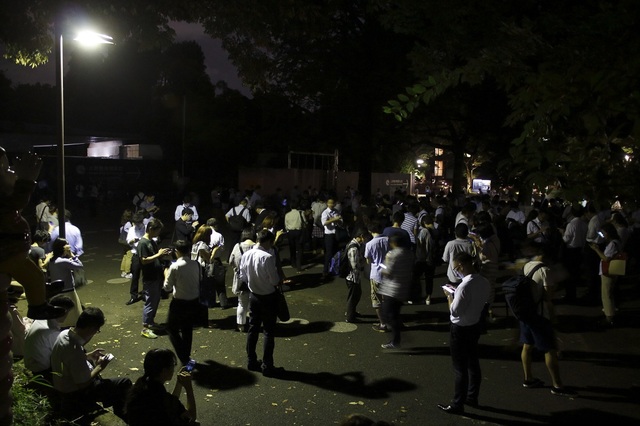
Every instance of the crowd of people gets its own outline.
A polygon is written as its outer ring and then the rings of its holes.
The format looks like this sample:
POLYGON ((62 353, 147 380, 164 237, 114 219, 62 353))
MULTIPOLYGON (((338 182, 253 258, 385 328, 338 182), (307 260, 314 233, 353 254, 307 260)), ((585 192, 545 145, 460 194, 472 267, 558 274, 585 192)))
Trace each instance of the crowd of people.
POLYGON ((155 349, 145 355, 143 376, 133 384, 127 379, 104 379, 101 374, 113 357, 100 348, 86 354, 84 347, 106 322, 100 308, 84 308, 75 290, 75 276, 82 268, 82 233, 69 222, 71 215, 66 212, 66 238, 59 238, 51 215, 52 204, 44 198, 36 209, 37 227, 28 255, 36 268, 51 281, 62 280, 62 291, 47 303, 56 313, 37 321, 27 330, 23 352, 26 367, 51 381, 59 397, 58 408, 67 416, 77 416, 97 402, 113 407, 114 413, 133 425, 146 423, 151 418, 174 419, 172 424, 189 424, 196 421, 196 408, 189 374, 198 365, 191 355, 194 327, 208 327, 208 309, 217 306, 225 310, 232 307, 225 280, 227 266, 233 270, 230 291, 237 297, 236 316, 237 331, 246 333, 246 369, 262 373, 266 377, 278 377, 286 370, 275 365, 274 352, 280 294, 289 282, 282 266, 288 263, 293 274, 301 274, 315 262, 322 263, 321 282, 337 279, 331 266, 338 256, 346 263, 345 322, 364 323, 358 309, 367 281, 372 310, 377 314, 373 329, 390 337, 381 347, 389 352, 402 347, 402 305, 434 303, 434 277, 438 266, 446 264, 447 287, 443 289, 450 311, 450 347, 456 387, 451 402, 437 405, 442 411, 457 415, 478 404, 481 381, 478 341, 487 324, 495 320, 493 305, 500 290, 500 269, 523 273, 532 277, 531 296, 540 310, 533 317, 520 320, 524 388, 542 387, 543 382, 532 373, 532 349, 543 351, 554 395, 575 396, 561 381, 554 330, 554 302, 603 304, 602 326, 614 326, 618 303, 617 276, 608 273, 607 263, 626 252, 631 267, 638 254, 640 214, 623 211, 619 203, 601 210, 593 204, 549 199, 534 202, 526 214, 519 202, 486 195, 443 194, 418 197, 397 192, 392 196, 377 194, 366 204, 356 190, 348 189, 343 195, 322 191, 292 189, 286 197, 280 192, 263 198, 259 187, 245 193, 234 192, 223 201, 212 192, 212 202, 225 218, 201 218, 192 196, 185 196, 175 208, 173 225, 164 225, 152 194, 137 193, 132 206, 122 214, 119 240, 123 247, 121 277, 131 280, 127 306, 142 302, 141 337, 153 339, 166 332, 174 350, 155 349), (162 298, 171 298, 166 325, 155 320, 162 298), (172 378, 180 365, 173 394, 164 390, 164 383, 172 378), (263 333, 262 357, 257 356, 257 343, 263 333), (158 243, 161 235, 171 235, 169 245, 158 243), (187 395, 186 407, 178 400, 183 389, 187 395), (587 291, 581 299, 577 295, 583 286, 587 291), (149 401, 164 401, 160 409, 149 401), (288 246, 288 259, 284 259, 283 246, 288 246))

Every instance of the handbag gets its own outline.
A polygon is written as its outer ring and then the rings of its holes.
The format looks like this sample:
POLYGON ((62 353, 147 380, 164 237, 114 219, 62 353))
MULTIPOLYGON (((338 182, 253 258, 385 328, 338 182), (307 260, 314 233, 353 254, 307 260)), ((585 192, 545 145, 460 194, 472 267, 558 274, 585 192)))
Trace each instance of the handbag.
POLYGON ((290 314, 287 302, 282 287, 277 290, 277 316, 280 321, 285 322, 290 320, 290 314))
POLYGON ((74 283, 75 288, 79 288, 88 284, 85 274, 85 270, 83 268, 81 269, 74 269, 73 271, 74 283))
MULTIPOLYGON (((236 283, 237 283, 235 291, 236 293, 249 291, 248 283, 240 279, 240 271, 238 267, 234 272, 236 276, 236 283)), ((239 242, 238 246, 242 256, 244 252, 239 242)))
POLYGON ((602 261, 602 275, 607 276, 624 276, 626 272, 627 253, 618 253, 615 257, 608 261, 602 261))

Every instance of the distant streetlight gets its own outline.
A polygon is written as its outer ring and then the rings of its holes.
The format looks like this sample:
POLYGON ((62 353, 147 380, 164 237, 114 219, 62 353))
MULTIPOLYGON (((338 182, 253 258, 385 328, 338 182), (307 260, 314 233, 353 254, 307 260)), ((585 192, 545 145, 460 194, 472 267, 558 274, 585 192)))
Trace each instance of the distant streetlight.
POLYGON ((416 161, 418 169, 419 168, 424 164, 424 160, 420 158, 419 157, 416 161))
MULTIPOLYGON (((65 185, 66 187, 65 168, 65 151, 64 147, 65 141, 64 97, 64 87, 63 54, 64 50, 63 46, 64 42, 63 30, 61 22, 56 22, 55 27, 55 41, 56 77, 58 97, 58 120, 57 145, 58 167, 58 200, 59 238, 65 238, 65 228, 66 196, 65 185)), ((109 36, 89 31, 81 31, 72 39, 85 46, 93 46, 101 44, 114 44, 111 37, 109 36)))

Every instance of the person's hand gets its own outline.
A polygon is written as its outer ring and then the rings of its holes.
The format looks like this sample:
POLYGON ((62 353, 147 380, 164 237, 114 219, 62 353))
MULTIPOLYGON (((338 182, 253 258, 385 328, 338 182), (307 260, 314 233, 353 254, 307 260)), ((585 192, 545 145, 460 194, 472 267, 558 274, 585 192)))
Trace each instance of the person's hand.
POLYGON ((29 152, 29 153, 16 158, 12 164, 12 168, 15 173, 20 179, 31 180, 35 181, 39 176, 42 165, 42 159, 33 153, 29 152))
POLYGON ((185 371, 183 366, 183 369, 176 375, 177 382, 185 388, 191 388, 192 386, 192 378, 191 373, 185 371))
POLYGON ((96 363, 96 365, 101 367, 102 369, 106 368, 113 358, 114 357, 110 357, 106 356, 109 354, 106 354, 99 357, 96 363))
POLYGON ((99 358, 103 356, 104 352, 104 348, 98 348, 93 351, 86 354, 86 357, 95 364, 97 364, 99 360, 99 358))
POLYGON ((169 248, 161 248, 158 253, 162 256, 167 255, 169 255, 171 253, 171 249, 169 248))
POLYGON ((198 221, 194 221, 192 224, 193 227, 197 227, 199 224, 199 222, 198 221))

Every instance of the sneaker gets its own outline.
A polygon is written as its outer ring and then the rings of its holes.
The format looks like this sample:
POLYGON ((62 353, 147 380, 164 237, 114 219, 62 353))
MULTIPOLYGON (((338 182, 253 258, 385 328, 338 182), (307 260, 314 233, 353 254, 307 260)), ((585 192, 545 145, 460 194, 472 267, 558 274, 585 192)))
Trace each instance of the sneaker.
POLYGON ((147 328, 146 328, 142 330, 141 335, 142 336, 149 339, 157 339, 158 337, 153 331, 147 328))
POLYGON ((196 366, 196 362, 194 359, 190 358, 188 362, 185 365, 185 370, 189 372, 191 372, 194 368, 196 366))
POLYGON ((431 303, 431 296, 427 296, 425 300, 425 304, 428 305, 432 304, 431 303))
POLYGON ((389 327, 387 325, 383 324, 374 324, 371 328, 375 331, 382 332, 386 332, 390 331, 389 327))
POLYGON ((564 387, 560 388, 557 388, 552 386, 551 391, 552 394, 554 395, 568 397, 576 397, 577 393, 564 387))
POLYGON ((396 345, 392 342, 388 342, 390 343, 383 344, 380 346, 384 349, 400 349, 400 346, 398 345, 396 345))
POLYGON ((124 278, 126 277, 127 273, 125 272, 121 272, 121 277, 124 278))
POLYGON ((129 273, 124 275, 123 274, 123 278, 130 279, 134 278, 133 277, 132 273, 129 273))
POLYGON ((539 388, 543 386, 544 386, 544 382, 541 380, 537 378, 533 378, 528 380, 523 381, 523 387, 528 388, 539 388))

